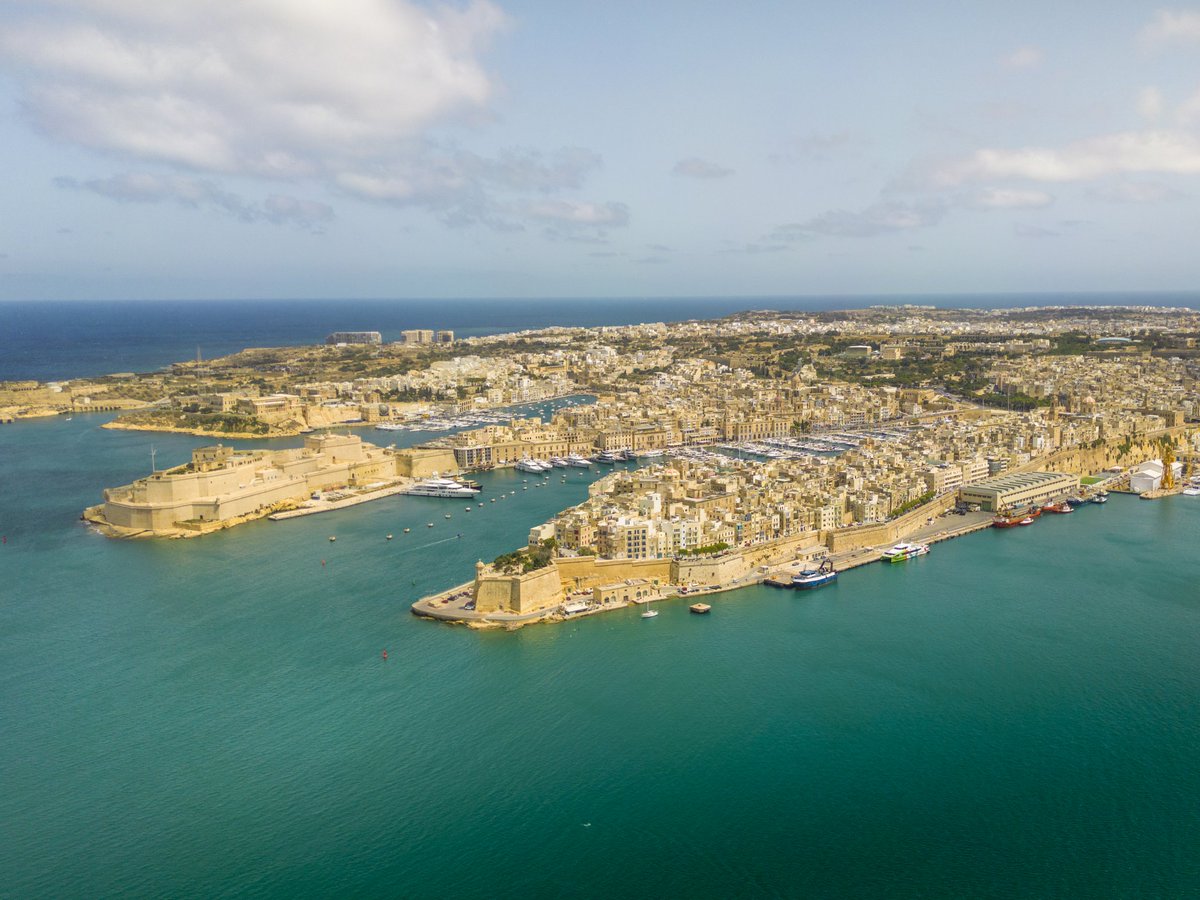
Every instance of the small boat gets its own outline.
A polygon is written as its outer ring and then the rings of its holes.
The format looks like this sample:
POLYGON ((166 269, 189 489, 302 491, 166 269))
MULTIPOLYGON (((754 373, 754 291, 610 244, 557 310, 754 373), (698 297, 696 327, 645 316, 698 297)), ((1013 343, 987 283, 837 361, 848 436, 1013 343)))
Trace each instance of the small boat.
POLYGON ((901 542, 882 554, 882 560, 893 563, 900 562, 929 553, 929 548, 926 544, 901 542))
POLYGON ((704 603, 696 603, 689 606, 689 610, 691 613, 700 615, 709 613, 711 609, 711 605, 704 603))
POLYGON ((494 497, 490 498, 490 502, 494 503, 495 501, 496 503, 496 499, 497 498, 494 497))
POLYGON ((393 535, 390 533, 386 535, 386 540, 390 541, 393 539, 393 535))
POLYGON ((432 528, 434 527, 434 523, 432 522, 426 524, 428 528, 432 528))
POLYGON ((1032 517, 1027 516, 1016 523, 1020 526, 1026 526, 1031 525, 1035 522, 1032 517))
POLYGON ((331 542, 335 542, 336 540, 336 536, 333 536, 331 535, 328 540, 331 542))
POLYGON ((444 518, 449 519, 451 518, 451 514, 445 514, 444 518))
POLYGON ((830 560, 825 558, 816 569, 807 569, 793 576, 792 581, 792 587, 799 590, 806 590, 818 588, 836 580, 838 576, 830 560))
POLYGON ((646 619, 657 617, 660 613, 658 611, 648 607, 641 613, 641 618, 646 619))
POLYGON ((411 529, 406 527, 406 528, 403 529, 403 533, 407 534, 410 533, 411 529))
POLYGON ((1108 496, 1106 491, 1102 491, 1090 498, 1089 502, 1093 504, 1103 504, 1108 502, 1108 496))
POLYGON ((1076 495, 1067 498, 1065 502, 1072 507, 1078 507, 1083 505, 1088 502, 1082 497, 1076 495))

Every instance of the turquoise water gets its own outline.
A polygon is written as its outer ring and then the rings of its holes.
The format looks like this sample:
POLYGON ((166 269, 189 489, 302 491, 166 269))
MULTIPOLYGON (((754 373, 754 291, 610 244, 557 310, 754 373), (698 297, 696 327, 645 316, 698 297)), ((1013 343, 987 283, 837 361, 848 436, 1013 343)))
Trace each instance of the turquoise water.
POLYGON ((100 431, 101 415, 0 427, 0 599, 0 896, 504 897, 561 896, 1183 897, 1200 894, 1200 560, 1200 498, 1145 503, 1126 497, 1010 532, 987 532, 942 545, 919 561, 854 570, 832 587, 804 594, 758 588, 715 597, 711 616, 691 617, 681 601, 646 622, 633 610, 514 633, 476 633, 411 617, 413 598, 469 578, 472 564, 523 544, 529 527, 586 494, 580 475, 525 491, 521 474, 486 474, 485 509, 466 513, 458 503, 404 497, 283 523, 259 522, 191 542, 113 542, 76 522, 102 488, 144 474, 152 442, 162 465, 182 459, 202 438, 100 431))

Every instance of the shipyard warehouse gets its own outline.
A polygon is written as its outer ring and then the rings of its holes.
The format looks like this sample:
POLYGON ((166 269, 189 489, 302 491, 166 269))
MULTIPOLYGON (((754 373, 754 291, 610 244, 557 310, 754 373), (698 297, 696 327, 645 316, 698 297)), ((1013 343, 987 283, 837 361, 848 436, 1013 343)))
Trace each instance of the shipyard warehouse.
POLYGON ((1040 472, 1006 474, 975 484, 960 488, 960 497, 964 503, 978 503, 982 509, 993 512, 1029 506, 1039 505, 1077 491, 1080 483, 1078 476, 1060 473, 1040 472))

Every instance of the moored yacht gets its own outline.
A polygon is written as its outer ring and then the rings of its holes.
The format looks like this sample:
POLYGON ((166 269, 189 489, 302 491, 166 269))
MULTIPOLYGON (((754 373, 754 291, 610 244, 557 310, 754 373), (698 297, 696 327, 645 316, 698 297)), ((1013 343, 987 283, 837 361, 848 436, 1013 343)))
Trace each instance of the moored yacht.
POLYGON ((565 458, 569 466, 584 468, 590 468, 592 461, 578 454, 572 453, 565 458))
POLYGON ((479 491, 448 478, 433 477, 414 484, 404 492, 406 495, 445 498, 473 498, 479 491))

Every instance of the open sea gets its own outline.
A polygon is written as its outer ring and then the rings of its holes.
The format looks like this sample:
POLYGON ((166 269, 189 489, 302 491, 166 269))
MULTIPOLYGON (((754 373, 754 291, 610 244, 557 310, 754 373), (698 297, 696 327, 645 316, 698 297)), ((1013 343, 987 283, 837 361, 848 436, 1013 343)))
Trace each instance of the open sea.
MULTIPOLYGON (((821 591, 798 593, 757 587, 714 597, 711 616, 692 617, 681 600, 647 621, 631 610, 510 633, 481 633, 416 619, 408 610, 416 597, 469 579, 474 563, 524 544, 529 527, 584 497, 590 477, 571 470, 567 484, 509 472, 485 473, 482 511, 451 501, 401 497, 280 523, 259 522, 191 541, 132 542, 103 539, 77 520, 103 489, 146 474, 153 443, 160 466, 183 461, 203 437, 100 430, 108 413, 0 425, 0 897, 618 897, 1177 898, 1200 897, 1200 497, 1144 502, 1127 496, 1008 532, 986 531, 941 545, 905 565, 860 567, 821 591)), ((134 316, 121 358, 55 351, 41 360, 59 376, 69 358, 89 361, 79 374, 162 365, 193 340, 177 334, 156 351, 134 316)), ((303 338, 294 323, 260 334, 213 321, 226 347, 319 339, 332 328, 400 328, 353 305, 337 320, 313 314, 303 338)), ((463 321, 414 322, 466 331, 463 321)))

